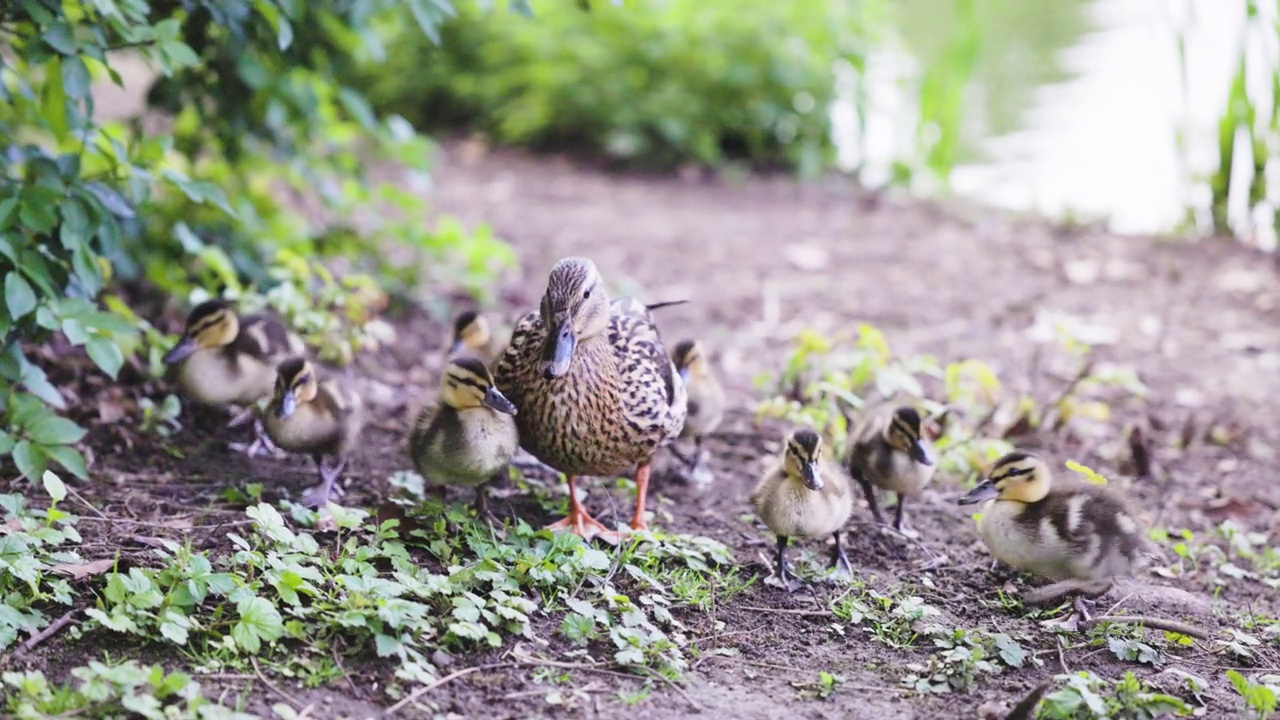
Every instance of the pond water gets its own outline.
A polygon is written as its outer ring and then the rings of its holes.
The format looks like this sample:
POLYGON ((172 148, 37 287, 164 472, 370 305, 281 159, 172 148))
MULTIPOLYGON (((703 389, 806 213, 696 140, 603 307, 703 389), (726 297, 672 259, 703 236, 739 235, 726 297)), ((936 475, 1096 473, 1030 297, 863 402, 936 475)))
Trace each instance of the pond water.
MULTIPOLYGON (((1056 219, 1104 220, 1114 232, 1141 234, 1182 232, 1207 233, 1211 228, 1209 178, 1217 168, 1218 124, 1240 56, 1245 29, 1245 0, 899 0, 892 5, 889 31, 859 77, 849 67, 840 74, 844 96, 864 95, 865 116, 858 123, 851 101, 833 111, 842 166, 855 168, 868 185, 884 185, 909 167, 912 185, 926 193, 941 191, 925 148, 941 139, 937 126, 919 123, 922 107, 951 126, 955 148, 940 147, 941 163, 953 193, 1011 209, 1037 212, 1056 219), (1180 62, 1179 38, 1186 53, 1180 62)), ((1264 247, 1275 247, 1273 222, 1252 223, 1247 198, 1234 196, 1228 206, 1233 230, 1264 247)), ((1275 50, 1263 40, 1256 52, 1275 50)))

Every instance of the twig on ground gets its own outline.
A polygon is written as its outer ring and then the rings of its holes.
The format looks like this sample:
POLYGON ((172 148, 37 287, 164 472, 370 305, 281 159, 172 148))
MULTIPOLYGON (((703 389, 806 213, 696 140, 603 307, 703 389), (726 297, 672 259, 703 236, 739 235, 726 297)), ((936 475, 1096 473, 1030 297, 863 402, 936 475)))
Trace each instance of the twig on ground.
POLYGON ((1210 639, 1209 633, 1191 625, 1175 621, 1142 616, 1106 615, 1093 617, 1080 623, 1081 628, 1086 629, 1093 627, 1100 623, 1105 622, 1117 624, 1137 624, 1153 629, 1169 631, 1204 640, 1210 639))
POLYGON ((814 617, 827 617, 832 615, 831 610, 811 610, 780 608, 770 608, 754 606, 739 606, 739 609, 758 612, 784 614, 814 617))
POLYGON ((296 711, 301 711, 304 707, 302 703, 273 683, 262 673, 255 657, 249 656, 250 660, 258 679, 266 685, 271 690, 291 705, 296 711))
POLYGON ((390 716, 427 693, 438 688, 449 682, 472 673, 483 670, 492 670, 515 666, 520 663, 505 662, 486 665, 476 666, 461 669, 443 677, 434 682, 417 689, 387 709, 383 714, 384 718, 390 716))
POLYGON ((1066 663, 1063 645, 1063 640, 1061 636, 1056 636, 1055 639, 1059 661, 1064 674, 1070 674, 1070 670, 1066 663))
POLYGON ((594 663, 577 663, 549 660, 538 658, 522 653, 513 653, 512 656, 516 658, 518 663, 522 665, 537 665, 569 669, 576 669, 638 680, 654 678, 662 681, 678 693, 691 707, 700 712, 703 710, 702 706, 693 699, 680 685, 659 673, 653 673, 646 675, 627 673, 600 667, 594 663))
POLYGON ((70 623, 80 609, 74 609, 67 612, 52 622, 44 629, 21 644, 13 653, 14 657, 25 654, 60 631, 70 623))

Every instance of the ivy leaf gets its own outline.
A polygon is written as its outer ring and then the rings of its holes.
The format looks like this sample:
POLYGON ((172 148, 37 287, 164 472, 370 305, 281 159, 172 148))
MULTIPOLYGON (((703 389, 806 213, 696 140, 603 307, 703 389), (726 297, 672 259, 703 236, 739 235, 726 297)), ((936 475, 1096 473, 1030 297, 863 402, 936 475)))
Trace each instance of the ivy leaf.
POLYGON ((251 597, 243 600, 236 606, 241 618, 231 630, 232 638, 240 648, 250 653, 258 653, 261 647, 261 641, 272 641, 282 637, 284 629, 283 620, 277 609, 266 599, 259 597, 251 597))
POLYGON ((61 77, 64 94, 75 102, 88 97, 90 84, 90 75, 86 65, 79 55, 73 55, 63 60, 61 67, 61 77))
POLYGON ((65 499, 67 495, 67 490, 65 485, 59 476, 55 473, 49 470, 45 470, 43 474, 42 483, 45 490, 49 495, 53 502, 58 503, 65 499))
POLYGON ((123 364, 124 360, 122 352, 116 344, 107 337, 96 335, 90 338, 85 345, 86 352, 96 365, 114 380, 123 364))
POLYGON ((5 293, 6 303, 11 317, 16 320, 24 317, 35 309, 37 300, 34 292, 29 283, 15 270, 11 270, 5 277, 5 293))
POLYGON ((18 470, 27 478, 33 481, 42 476, 47 466, 47 460, 42 448, 33 444, 27 440, 22 440, 15 445, 12 455, 13 460, 18 470))
POLYGON ((85 429, 68 419, 51 414, 40 418, 27 428, 27 436, 34 442, 44 445, 69 445, 80 441, 86 433, 85 429))

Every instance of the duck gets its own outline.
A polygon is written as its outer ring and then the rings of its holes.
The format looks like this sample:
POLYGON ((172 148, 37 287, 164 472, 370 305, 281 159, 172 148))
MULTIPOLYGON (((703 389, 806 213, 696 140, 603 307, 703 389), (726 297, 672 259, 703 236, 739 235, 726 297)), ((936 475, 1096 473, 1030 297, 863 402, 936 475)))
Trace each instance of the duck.
POLYGON ((488 509, 486 485, 508 466, 520 445, 515 419, 517 407, 495 387, 493 377, 487 365, 479 357, 457 356, 448 361, 442 374, 438 404, 424 408, 418 417, 409 436, 409 451, 415 466, 427 483, 443 490, 448 484, 476 487, 476 509, 479 516, 493 519, 488 509))
POLYGON ((749 497, 757 515, 776 536, 776 581, 789 592, 799 588, 799 582, 788 575, 785 554, 790 538, 811 538, 832 535, 835 541, 833 564, 837 576, 848 577, 851 573, 851 567, 841 541, 841 530, 852 514, 853 502, 851 483, 841 467, 823 461, 823 439, 815 430, 799 427, 785 438, 780 461, 765 473, 749 497))
POLYGON ((980 535, 994 557, 1007 565, 1051 580, 1051 584, 1025 594, 1023 600, 1036 604, 1074 593, 1074 615, 1062 624, 1068 629, 1090 619, 1087 597, 1098 597, 1110 590, 1116 578, 1136 572, 1147 554, 1143 531, 1124 498, 1107 486, 1077 481, 1063 483, 1055 480, 1045 460, 1033 454, 1016 450, 995 461, 984 480, 959 500, 960 505, 983 504, 978 525, 980 535))
POLYGON ((345 468, 350 454, 356 446, 365 422, 365 410, 362 398, 349 385, 339 382, 336 378, 320 379, 310 361, 299 355, 284 360, 278 367, 273 395, 264 414, 264 425, 267 433, 275 445, 287 451, 310 454, 316 463, 322 483, 302 496, 303 504, 322 508, 335 492, 335 483, 345 468))
POLYGON ((500 341, 492 331, 488 318, 478 311, 468 310, 457 315, 454 321, 453 340, 446 357, 452 357, 462 354, 472 355, 488 364, 492 363, 504 348, 500 341))
MULTIPOLYGON (((198 404, 216 407, 238 407, 242 410, 232 418, 227 427, 235 427, 255 416, 255 404, 272 396, 278 364, 290 356, 304 354, 305 346, 300 338, 288 330, 278 318, 271 314, 238 315, 233 304, 221 299, 212 299, 199 304, 190 311, 178 341, 161 359, 167 365, 176 366, 176 378, 183 397, 198 404)), ((255 439, 247 451, 251 456, 270 449, 262 430, 261 419, 254 423, 255 439)))
POLYGON ((884 525, 884 519, 876 499, 876 488, 896 492, 897 500, 893 528, 903 534, 904 530, 904 510, 906 497, 920 492, 930 481, 936 469, 932 444, 923 436, 921 415, 914 407, 906 406, 881 408, 867 413, 852 434, 847 465, 850 475, 860 485, 876 522, 884 525))
POLYGON ((686 339, 677 343, 672 351, 672 360, 686 388, 687 396, 687 415, 680 437, 694 439, 694 454, 692 458, 684 458, 672 447, 672 453, 685 462, 687 472, 692 477, 703 462, 702 444, 705 437, 715 431, 723 419, 726 401, 724 389, 716 375, 711 371, 704 346, 697 340, 686 339))
POLYGON ((576 479, 581 476, 614 476, 634 468, 637 502, 629 526, 632 531, 647 530, 646 498, 653 455, 681 433, 685 420, 687 401, 686 390, 669 356, 648 307, 629 296, 611 300, 596 264, 586 257, 563 258, 552 267, 538 312, 527 313, 515 325, 509 345, 496 363, 495 386, 521 410, 515 417, 521 446, 541 462, 566 476, 569 493, 569 515, 547 527, 616 544, 622 535, 605 527, 585 510, 576 494, 576 479))

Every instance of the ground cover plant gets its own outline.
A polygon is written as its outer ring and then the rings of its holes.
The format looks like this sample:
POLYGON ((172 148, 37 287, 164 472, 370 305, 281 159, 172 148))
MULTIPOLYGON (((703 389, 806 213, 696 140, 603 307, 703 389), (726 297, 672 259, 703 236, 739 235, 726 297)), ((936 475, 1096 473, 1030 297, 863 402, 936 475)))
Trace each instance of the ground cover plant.
MULTIPOLYGON (((358 99, 316 67, 258 86, 279 50, 339 61, 359 6, 199 3, 177 8, 97 0, 87 5, 27 2, 0 19, 4 36, 22 39, 2 76, 18 100, 0 112, 10 131, 4 221, 8 353, 0 543, 0 707, 15 717, 445 717, 815 715, 906 717, 997 713, 1047 682, 1038 718, 1273 715, 1280 617, 1269 456, 1276 424, 1245 389, 1274 387, 1265 338, 1223 339, 1273 321, 1277 283, 1189 285, 1187 278, 1257 272, 1256 258, 1234 250, 1174 248, 994 219, 979 227, 945 211, 757 179, 737 186, 610 176, 568 164, 486 154, 447 165, 434 201, 463 220, 422 221, 409 180, 374 191, 345 179, 357 160, 382 149, 415 159, 425 143, 392 118, 366 126, 358 99), (478 521, 460 497, 425 494, 401 449, 407 421, 433 390, 459 288, 493 304, 498 319, 536 306, 545 269, 566 251, 592 255, 616 287, 646 298, 689 297, 690 305, 663 315, 663 335, 704 337, 731 387, 731 418, 710 443, 715 482, 704 490, 678 484, 667 467, 656 470, 653 530, 613 549, 536 529, 566 510, 562 484, 535 471, 515 473, 494 492, 500 523, 478 521), (328 360, 362 377, 374 411, 340 503, 315 512, 291 502, 312 472, 306 458, 243 458, 226 447, 246 431, 221 431, 222 415, 182 405, 157 364, 188 304, 216 292, 280 311, 328 360), (1203 628, 1206 640, 1110 621, 1068 636, 1039 625, 1063 610, 1022 606, 1027 580, 993 568, 956 499, 991 459, 1013 446, 1039 449, 1063 472, 1097 473, 1137 497, 1161 557, 1147 573, 1103 599, 1105 613, 1174 616, 1203 628), (788 426, 810 423, 837 447, 863 407, 894 394, 920 403, 940 450, 941 476, 917 508, 918 539, 878 530, 861 504, 848 528, 855 580, 828 584, 824 546, 810 542, 792 554, 806 588, 792 595, 766 586, 769 538, 747 511, 746 493, 788 426), (139 43, 182 82, 161 80, 150 96, 172 127, 88 119, 88 95, 51 89, 72 57, 101 74, 84 11, 123 22, 102 43, 139 43), (1140 266, 1144 282, 1083 286, 1061 270, 1067 261, 1140 266), (203 64, 235 74, 255 95, 228 94, 211 107, 184 101, 182 93, 236 86, 203 64), (375 196, 406 212, 382 226, 353 212, 375 196), (242 62, 229 62, 214 23, 239 40, 242 62), (81 203, 94 219, 88 244, 76 244, 81 203), (69 102, 67 135, 57 138, 58 101, 69 102), (1207 379, 1178 370, 1231 366, 1207 379), (1210 389, 1221 374, 1240 384, 1228 392, 1210 389), (974 257, 984 257, 983 282, 973 282, 974 257), (27 203, 56 188, 59 203, 27 203), (992 236, 1013 250, 991 258, 992 236), (388 241, 385 257, 359 248, 388 241)), ((633 485, 606 477, 582 484, 602 521, 623 517, 633 485)), ((418 17, 438 21, 442 5, 417 3, 418 17)))

